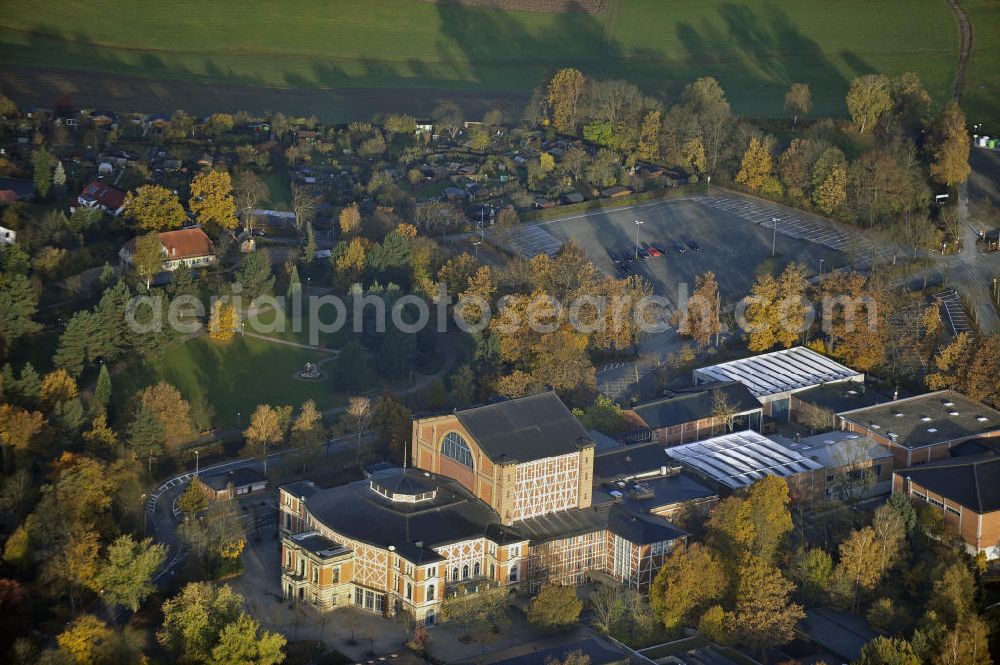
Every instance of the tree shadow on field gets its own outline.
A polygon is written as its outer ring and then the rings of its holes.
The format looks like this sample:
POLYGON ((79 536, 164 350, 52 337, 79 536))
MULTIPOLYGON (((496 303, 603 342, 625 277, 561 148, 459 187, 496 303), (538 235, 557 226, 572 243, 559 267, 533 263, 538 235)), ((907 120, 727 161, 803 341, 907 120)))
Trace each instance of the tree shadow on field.
POLYGON ((705 74, 717 77, 727 91, 734 90, 737 110, 742 110, 740 100, 745 99, 747 105, 754 105, 754 99, 771 107, 777 106, 791 82, 810 83, 818 106, 843 98, 848 82, 834 63, 830 61, 817 42, 802 33, 785 11, 771 5, 760 10, 734 3, 727 3, 717 10, 725 28, 706 21, 697 26, 687 22, 679 22, 677 29, 678 37, 686 49, 692 64, 705 63, 705 74))

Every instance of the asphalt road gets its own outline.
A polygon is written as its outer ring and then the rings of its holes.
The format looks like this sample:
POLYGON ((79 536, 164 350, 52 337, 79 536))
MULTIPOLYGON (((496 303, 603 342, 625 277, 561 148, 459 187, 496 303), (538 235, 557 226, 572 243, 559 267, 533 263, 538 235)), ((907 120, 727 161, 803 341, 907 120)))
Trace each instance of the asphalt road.
MULTIPOLYGON (((147 497, 145 522, 147 534, 168 547, 167 562, 154 581, 166 585, 182 563, 186 555, 184 546, 177 534, 179 512, 176 506, 176 501, 187 488, 188 483, 195 473, 195 468, 165 479, 157 489, 147 497)), ((200 476, 208 476, 227 471, 243 468, 262 468, 261 460, 254 458, 241 458, 199 468, 198 472, 200 476)), ((332 439, 325 442, 325 456, 341 451, 351 449, 357 444, 357 435, 351 435, 332 439)), ((267 464, 280 466, 285 455, 294 452, 294 449, 274 452, 267 456, 267 464)), ((375 437, 369 432, 363 439, 363 445, 369 444, 375 437)))

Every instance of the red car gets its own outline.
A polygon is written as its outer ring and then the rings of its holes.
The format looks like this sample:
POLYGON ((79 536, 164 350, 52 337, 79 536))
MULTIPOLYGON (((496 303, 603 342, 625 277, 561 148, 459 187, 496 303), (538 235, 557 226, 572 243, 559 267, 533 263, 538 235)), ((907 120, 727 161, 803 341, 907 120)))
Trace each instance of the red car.
POLYGON ((650 245, 646 245, 645 248, 649 255, 653 257, 659 257, 662 253, 654 246, 650 245))

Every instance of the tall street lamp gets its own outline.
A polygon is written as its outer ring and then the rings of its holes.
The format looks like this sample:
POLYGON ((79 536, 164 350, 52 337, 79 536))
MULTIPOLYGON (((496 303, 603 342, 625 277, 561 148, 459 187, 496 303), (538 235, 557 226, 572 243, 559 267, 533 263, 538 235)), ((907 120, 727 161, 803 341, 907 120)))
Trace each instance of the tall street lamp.
POLYGON ((823 267, 824 259, 821 258, 819 262, 819 277, 821 281, 823 277, 823 267))
POLYGON ((636 232, 635 255, 635 259, 638 260, 639 254, 639 228, 644 222, 637 219, 633 221, 636 226, 636 232))
POLYGON ((773 230, 772 243, 772 252, 771 256, 774 257, 776 252, 776 232, 778 221, 777 217, 772 217, 773 230))

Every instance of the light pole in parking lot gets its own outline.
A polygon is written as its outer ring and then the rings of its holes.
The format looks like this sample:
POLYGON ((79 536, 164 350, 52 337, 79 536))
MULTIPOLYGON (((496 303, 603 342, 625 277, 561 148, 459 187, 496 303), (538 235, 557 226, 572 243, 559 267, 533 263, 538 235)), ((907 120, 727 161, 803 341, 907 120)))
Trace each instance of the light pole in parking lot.
POLYGON ((772 217, 773 230, 772 243, 772 257, 776 256, 775 255, 776 249, 776 233, 777 225, 778 221, 776 217, 772 217))
POLYGON ((821 258, 819 261, 819 277, 822 282, 823 274, 823 267, 824 259, 821 258))
POLYGON ((636 234, 635 255, 635 259, 638 260, 639 254, 639 228, 644 222, 640 220, 636 219, 634 222, 636 226, 636 234))

